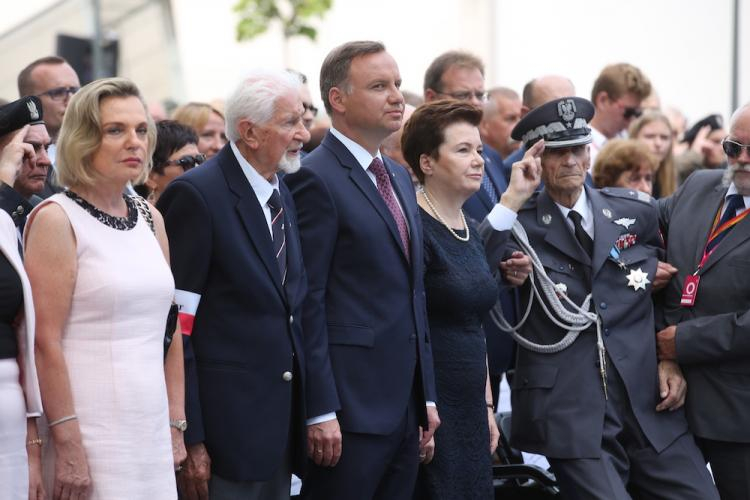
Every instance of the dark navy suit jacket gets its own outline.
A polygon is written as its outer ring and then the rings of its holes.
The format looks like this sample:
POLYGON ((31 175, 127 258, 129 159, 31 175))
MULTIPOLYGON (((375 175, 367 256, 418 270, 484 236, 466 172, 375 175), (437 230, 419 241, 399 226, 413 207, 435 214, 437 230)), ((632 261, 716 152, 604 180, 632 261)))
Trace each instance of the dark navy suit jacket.
POLYGON ((336 411, 342 431, 382 435, 392 434, 403 420, 410 399, 415 393, 422 425, 426 423, 425 401, 436 400, 432 359, 427 326, 423 281, 423 253, 422 230, 412 183, 406 171, 387 157, 383 160, 410 230, 410 260, 404 254, 396 224, 374 183, 347 148, 329 132, 318 147, 305 158, 301 170, 284 178, 295 199, 309 287, 304 310, 304 330, 307 341, 315 345, 308 358, 308 416, 313 417, 336 411))
MULTIPOLYGON (((499 330, 487 314, 484 319, 483 326, 486 335, 489 370, 492 375, 500 375, 509 369, 513 363, 514 342, 509 335, 499 330)), ((499 198, 507 188, 508 184, 504 177, 502 170, 502 161, 498 152, 486 144, 483 145, 485 164, 485 173, 492 183, 499 198)), ((466 201, 463 207, 465 213, 479 223, 484 220, 494 206, 490 197, 484 188, 480 188, 473 196, 466 201)), ((512 289, 506 289, 499 292, 499 297, 505 318, 513 325, 516 321, 516 291, 512 289)), ((490 263, 491 269, 496 270, 498 263, 490 263)))
MULTIPOLYGON (((170 244, 171 264, 179 297, 185 293, 199 299, 190 336, 185 335, 186 400, 187 430, 185 434, 186 445, 204 442, 212 461, 212 471, 222 477, 237 481, 268 480, 284 460, 291 431, 294 470, 300 471, 305 461, 304 381, 305 361, 301 325, 302 304, 307 288, 293 200, 283 183, 279 187, 285 210, 285 227, 287 247, 287 280, 282 284, 269 229, 260 203, 228 144, 215 157, 172 182, 159 199, 158 208, 163 213, 170 244)), ((181 304, 181 322, 189 304, 181 304)), ((183 322, 183 331, 190 328, 189 322, 183 322)))

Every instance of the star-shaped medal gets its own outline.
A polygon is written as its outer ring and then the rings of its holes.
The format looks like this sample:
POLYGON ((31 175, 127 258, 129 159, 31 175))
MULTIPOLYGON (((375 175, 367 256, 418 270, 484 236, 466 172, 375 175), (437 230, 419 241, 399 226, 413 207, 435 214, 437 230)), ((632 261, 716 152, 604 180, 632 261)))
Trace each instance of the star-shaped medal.
POLYGON ((636 270, 630 270, 630 273, 626 276, 628 280, 628 286, 632 286, 635 292, 640 289, 646 290, 646 285, 650 283, 650 280, 648 280, 648 273, 644 273, 640 267, 636 270))

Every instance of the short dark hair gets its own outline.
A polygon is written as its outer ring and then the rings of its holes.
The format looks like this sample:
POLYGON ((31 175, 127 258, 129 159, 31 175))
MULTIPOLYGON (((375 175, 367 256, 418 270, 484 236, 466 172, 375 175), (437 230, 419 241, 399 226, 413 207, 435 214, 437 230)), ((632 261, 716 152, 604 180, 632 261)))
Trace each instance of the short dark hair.
POLYGON ((156 147, 152 156, 153 162, 152 170, 159 174, 163 174, 166 163, 174 152, 189 144, 198 144, 198 138, 196 132, 190 127, 177 122, 173 120, 164 120, 156 124, 157 136, 156 147))
POLYGON ((386 50, 383 43, 375 41, 352 41, 339 46, 333 49, 326 57, 322 64, 320 72, 320 85, 321 97, 326 110, 329 115, 333 112, 329 100, 329 93, 331 88, 337 87, 341 88, 348 84, 349 73, 352 60, 362 56, 382 52, 386 50))
POLYGON ((643 142, 633 139, 614 139, 607 142, 597 155, 592 171, 592 179, 596 188, 616 187, 616 182, 622 173, 639 169, 643 164, 647 164, 654 173, 658 166, 658 161, 643 142))
POLYGON ((423 91, 430 89, 437 91, 441 91, 442 79, 443 75, 450 67, 455 66, 472 69, 476 67, 484 77, 484 66, 481 60, 473 54, 463 51, 449 51, 438 56, 430 65, 425 73, 423 91))
POLYGON ((435 159, 439 159, 439 148, 445 141, 445 129, 454 123, 465 122, 478 127, 482 117, 482 111, 467 102, 451 99, 434 101, 423 105, 416 109, 405 125, 401 141, 402 154, 420 182, 424 182, 424 174, 420 167, 420 158, 424 153, 435 159))
POLYGON ((57 56, 47 56, 38 59, 26 66, 19 74, 17 80, 17 84, 20 97, 23 97, 36 94, 34 82, 31 77, 31 74, 35 68, 41 65, 46 65, 69 64, 64 58, 57 56))

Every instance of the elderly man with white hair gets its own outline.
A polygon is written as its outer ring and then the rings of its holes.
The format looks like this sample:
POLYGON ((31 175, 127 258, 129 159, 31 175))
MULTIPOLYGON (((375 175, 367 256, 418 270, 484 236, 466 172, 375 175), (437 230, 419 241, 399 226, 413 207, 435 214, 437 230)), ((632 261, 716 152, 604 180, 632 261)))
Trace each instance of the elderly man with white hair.
POLYGON ((255 71, 244 79, 226 102, 227 145, 207 162, 183 175, 170 184, 158 202, 172 247, 171 260, 185 348, 187 420, 173 423, 183 429, 189 457, 177 480, 184 499, 288 499, 291 472, 300 472, 305 459, 306 430, 304 401, 305 353, 309 346, 303 345, 301 307, 307 288, 298 234, 295 205, 286 187, 278 182, 277 171, 296 172, 302 145, 310 136, 303 123, 304 108, 299 93, 300 80, 295 75, 282 71, 255 71))
POLYGON ((685 407, 689 425, 705 458, 709 463, 722 500, 750 498, 750 399, 750 268, 750 107, 747 103, 732 114, 728 136, 721 141, 728 165, 725 170, 702 170, 694 172, 673 196, 659 201, 660 221, 667 248, 667 261, 679 270, 666 287, 657 316, 659 359, 677 361, 682 368, 688 387, 685 407))

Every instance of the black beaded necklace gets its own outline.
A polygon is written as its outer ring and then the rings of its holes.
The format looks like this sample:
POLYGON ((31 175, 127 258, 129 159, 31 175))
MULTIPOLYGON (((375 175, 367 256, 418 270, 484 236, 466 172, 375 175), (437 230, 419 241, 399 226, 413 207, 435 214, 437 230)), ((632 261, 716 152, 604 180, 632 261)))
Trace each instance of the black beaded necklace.
POLYGON ((71 190, 67 190, 63 193, 94 217, 100 222, 114 229, 124 231, 131 230, 136 226, 138 218, 138 211, 133 200, 128 195, 122 194, 127 207, 128 216, 124 217, 113 216, 100 210, 77 194, 71 190))

